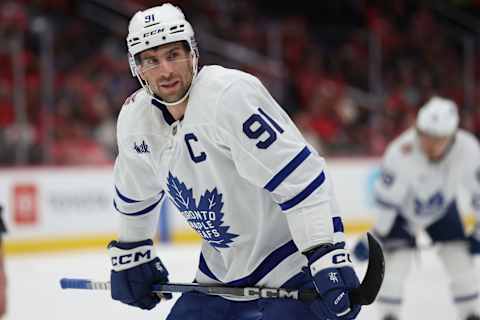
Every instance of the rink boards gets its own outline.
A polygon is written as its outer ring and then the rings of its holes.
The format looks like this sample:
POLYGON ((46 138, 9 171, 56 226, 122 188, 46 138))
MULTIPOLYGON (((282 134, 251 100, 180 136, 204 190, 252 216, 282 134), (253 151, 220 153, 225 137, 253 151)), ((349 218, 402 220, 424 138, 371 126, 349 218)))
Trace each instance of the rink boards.
MULTIPOLYGON (((112 180, 112 169, 109 165, 102 167, 86 167, 56 168, 55 167, 0 169, 0 202, 4 207, 4 217, 9 230, 5 243, 5 249, 8 254, 90 248, 105 246, 112 239, 116 237, 117 221, 115 217, 118 213, 113 209, 112 198, 114 190, 112 180)), ((336 195, 343 216, 347 235, 368 231, 374 221, 372 192, 373 184, 379 173, 379 163, 377 159, 329 159, 329 172, 333 178, 336 195)), ((162 204, 159 228, 159 237, 162 241, 185 242, 199 241, 200 237, 189 228, 180 214, 170 206, 162 204)), ((471 225, 473 220, 471 216, 466 214, 467 226, 471 225)), ((462 204, 463 212, 469 212, 468 207, 462 204)))

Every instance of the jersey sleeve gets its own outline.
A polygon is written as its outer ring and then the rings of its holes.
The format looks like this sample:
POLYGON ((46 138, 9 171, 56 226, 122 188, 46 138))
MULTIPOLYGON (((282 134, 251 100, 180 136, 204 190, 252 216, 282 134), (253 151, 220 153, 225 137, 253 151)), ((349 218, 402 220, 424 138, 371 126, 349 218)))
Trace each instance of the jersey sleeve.
POLYGON ((375 200, 378 205, 382 207, 390 207, 398 209, 401 209, 402 204, 407 194, 408 184, 406 173, 402 171, 402 165, 405 161, 400 158, 395 150, 389 149, 386 153, 382 161, 380 170, 381 170, 379 178, 375 181, 374 192, 375 200))
POLYGON ((390 147, 386 152, 383 158, 380 170, 380 174, 374 185, 374 190, 375 210, 376 220, 374 228, 375 232, 382 236, 386 236, 389 233, 397 215, 402 212, 402 204, 404 201, 407 194, 408 185, 407 178, 400 168, 402 161, 396 151, 390 147))
POLYGON ((324 161, 306 141, 289 117, 271 96, 257 78, 240 78, 229 85, 219 98, 216 119, 216 131, 219 145, 230 151, 231 156, 240 175, 251 183, 266 190, 286 215, 293 238, 299 248, 303 251, 322 243, 334 242, 334 230, 342 233, 343 227, 340 217, 333 215, 336 205, 331 186, 331 182, 324 161))
POLYGON ((471 207, 475 212, 477 224, 477 231, 480 235, 480 171, 480 144, 472 137, 468 144, 465 144, 465 150, 464 154, 468 155, 468 161, 463 161, 461 162, 463 166, 462 179, 464 187, 466 188, 471 198, 471 207))
POLYGON ((163 200, 164 192, 161 187, 159 179, 155 179, 156 173, 154 168, 144 154, 138 154, 133 147, 135 139, 134 135, 123 135, 124 129, 120 118, 117 127, 117 139, 119 152, 114 165, 114 185, 115 191, 113 205, 116 212, 119 216, 119 240, 128 242, 142 240, 153 237, 156 229, 159 209, 159 203, 163 200))

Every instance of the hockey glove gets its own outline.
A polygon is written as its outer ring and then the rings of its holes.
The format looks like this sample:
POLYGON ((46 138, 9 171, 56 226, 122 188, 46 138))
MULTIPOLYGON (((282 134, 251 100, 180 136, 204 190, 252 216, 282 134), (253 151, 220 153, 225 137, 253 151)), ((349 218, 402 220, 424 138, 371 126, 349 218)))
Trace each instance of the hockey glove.
POLYGON ((353 254, 356 259, 361 262, 363 262, 368 261, 369 257, 369 253, 368 244, 364 238, 362 238, 358 240, 353 249, 353 254))
POLYGON ((478 231, 475 231, 468 237, 470 253, 473 254, 480 254, 480 230, 476 230, 478 231))
POLYGON ((352 305, 350 301, 349 294, 350 290, 359 286, 359 281, 352 266, 349 253, 344 249, 345 243, 341 242, 334 245, 324 246, 306 254, 309 262, 309 267, 315 287, 321 297, 313 301, 310 307, 313 312, 321 319, 342 320, 354 319, 360 311, 361 305, 352 305))
POLYGON ((173 296, 169 293, 165 293, 159 296, 152 292, 152 285, 158 283, 163 283, 168 282, 168 272, 154 252, 153 241, 149 240, 134 242, 122 242, 112 241, 108 246, 112 264, 111 279, 111 295, 114 300, 120 301, 126 304, 149 310, 153 308, 162 299, 169 299, 173 296))

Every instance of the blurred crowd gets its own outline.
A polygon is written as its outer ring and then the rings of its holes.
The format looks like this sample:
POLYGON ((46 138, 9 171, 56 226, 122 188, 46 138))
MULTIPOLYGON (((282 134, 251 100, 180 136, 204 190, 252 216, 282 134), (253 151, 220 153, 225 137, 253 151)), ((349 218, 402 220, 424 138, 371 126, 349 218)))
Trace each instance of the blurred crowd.
MULTIPOLYGON (((280 76, 263 64, 243 62, 239 67, 260 77, 269 86, 273 80, 282 83, 282 95, 277 98, 309 140, 327 157, 378 156, 392 139, 413 123, 416 111, 430 96, 437 94, 454 99, 460 107, 463 127, 480 137, 480 85, 473 80, 480 79, 480 55, 475 42, 470 56, 466 55, 466 31, 455 29, 428 6, 405 0, 385 1, 325 1, 295 6, 269 1, 184 0, 171 2, 182 8, 198 34, 201 63, 220 63, 202 44, 202 32, 222 40, 237 44, 280 63, 283 71, 280 76)), ((121 2, 125 14, 123 27, 113 31, 87 16, 81 6, 87 3, 104 6, 112 1, 25 0, 0 3, 0 38, 4 44, 0 50, 0 165, 18 164, 19 146, 24 148, 23 164, 84 165, 110 164, 115 158, 115 119, 127 96, 138 88, 137 80, 131 77, 127 61, 125 41, 127 18, 137 9, 159 4, 159 1, 142 0, 121 2), (53 32, 53 74, 51 103, 44 97, 45 87, 41 56, 45 25, 53 32), (15 90, 15 58, 23 64, 25 77, 21 96, 24 100, 25 119, 14 105, 20 99, 15 90), (17 56, 12 55, 12 44, 19 40, 23 48, 17 56)))

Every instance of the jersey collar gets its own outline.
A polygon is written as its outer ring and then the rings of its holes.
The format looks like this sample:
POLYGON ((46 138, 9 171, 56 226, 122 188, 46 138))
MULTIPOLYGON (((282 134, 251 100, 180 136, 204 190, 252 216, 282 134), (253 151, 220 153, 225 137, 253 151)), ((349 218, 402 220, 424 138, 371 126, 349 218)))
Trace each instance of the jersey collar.
POLYGON ((151 100, 152 104, 156 107, 161 111, 164 118, 168 125, 172 125, 176 120, 175 119, 169 111, 165 105, 156 100, 157 99, 152 98, 151 100))

